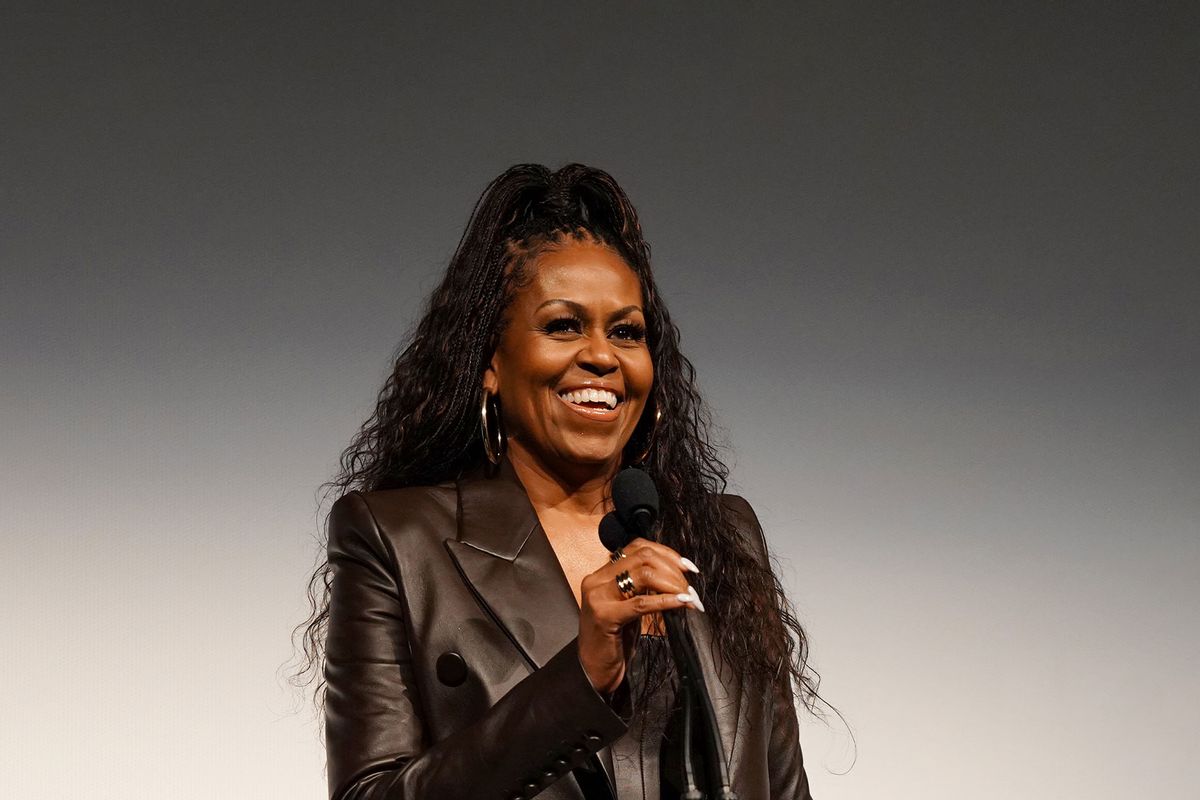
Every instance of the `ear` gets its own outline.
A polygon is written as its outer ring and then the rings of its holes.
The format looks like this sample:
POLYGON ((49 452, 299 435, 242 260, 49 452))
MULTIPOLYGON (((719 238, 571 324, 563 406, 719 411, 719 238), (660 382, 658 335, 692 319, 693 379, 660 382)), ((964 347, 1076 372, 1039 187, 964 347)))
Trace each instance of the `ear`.
POLYGON ((499 394, 499 384, 497 358, 494 353, 489 364, 485 369, 482 378, 482 387, 484 391, 489 392, 495 395, 499 394))

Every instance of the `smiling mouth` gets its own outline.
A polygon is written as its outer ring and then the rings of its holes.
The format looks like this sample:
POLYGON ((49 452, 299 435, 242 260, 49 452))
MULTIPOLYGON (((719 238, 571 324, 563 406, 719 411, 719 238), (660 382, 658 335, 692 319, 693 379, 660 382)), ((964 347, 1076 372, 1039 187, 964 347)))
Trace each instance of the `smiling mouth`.
POLYGON ((594 419, 615 419, 618 413, 616 408, 623 402, 614 392, 602 389, 585 389, 559 392, 557 396, 571 409, 584 416, 594 419))
POLYGON ((559 392, 558 396, 569 404, 578 405, 583 407, 600 409, 605 408, 610 410, 615 408, 621 401, 616 394, 609 390, 584 388, 575 390, 559 392))

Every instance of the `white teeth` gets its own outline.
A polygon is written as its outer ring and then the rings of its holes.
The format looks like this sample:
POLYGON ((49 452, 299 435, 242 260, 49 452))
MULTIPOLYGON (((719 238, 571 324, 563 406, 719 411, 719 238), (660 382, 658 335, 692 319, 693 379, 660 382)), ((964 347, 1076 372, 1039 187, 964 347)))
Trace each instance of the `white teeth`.
POLYGON ((569 402, 578 404, 588 402, 601 402, 607 405, 609 409, 615 408, 618 402, 617 396, 613 392, 602 389, 594 389, 586 388, 560 393, 561 397, 569 402))

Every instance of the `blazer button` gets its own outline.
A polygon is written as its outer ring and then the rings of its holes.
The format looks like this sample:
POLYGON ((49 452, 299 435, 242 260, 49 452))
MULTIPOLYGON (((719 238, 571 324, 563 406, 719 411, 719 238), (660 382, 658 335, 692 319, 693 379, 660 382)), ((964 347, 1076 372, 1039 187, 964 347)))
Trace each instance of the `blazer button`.
POLYGON ((595 733, 588 733, 585 738, 585 744, 590 750, 597 751, 602 747, 602 737, 595 733))
POLYGON ((561 775, 569 770, 569 764, 564 758, 558 758, 552 763, 551 768, 557 774, 561 775))
POLYGON ((540 792, 541 788, 540 783, 530 782, 524 786, 524 794, 526 798, 532 798, 540 792))
POLYGON ((468 672, 467 666, 461 655, 456 652, 450 651, 439 656, 436 663, 436 672, 439 680, 445 685, 452 687, 458 686, 465 682, 468 672))

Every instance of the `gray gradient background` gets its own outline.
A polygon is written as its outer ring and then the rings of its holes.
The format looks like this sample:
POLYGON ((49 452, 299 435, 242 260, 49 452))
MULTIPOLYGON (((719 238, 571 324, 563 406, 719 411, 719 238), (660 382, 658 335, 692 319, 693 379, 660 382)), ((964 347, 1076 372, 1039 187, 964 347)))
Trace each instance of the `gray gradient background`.
POLYGON ((323 751, 311 718, 280 683, 321 521, 314 493, 369 409, 396 346, 453 250, 474 199, 493 175, 515 161, 592 163, 612 171, 640 208, 662 286, 729 442, 735 487, 755 504, 813 643, 813 661, 858 738, 857 764, 841 723, 803 719, 802 739, 817 798, 1197 798, 1200 449, 1196 264, 1200 261, 1198 26, 1190 5, 931 5, 874 2, 743 8, 660 3, 613 5, 587 14, 547 5, 442 7, 437 13, 377 4, 198 6, 6 12, 0 54, 0 196, 4 574, 0 795, 8 797, 323 798, 323 751))

